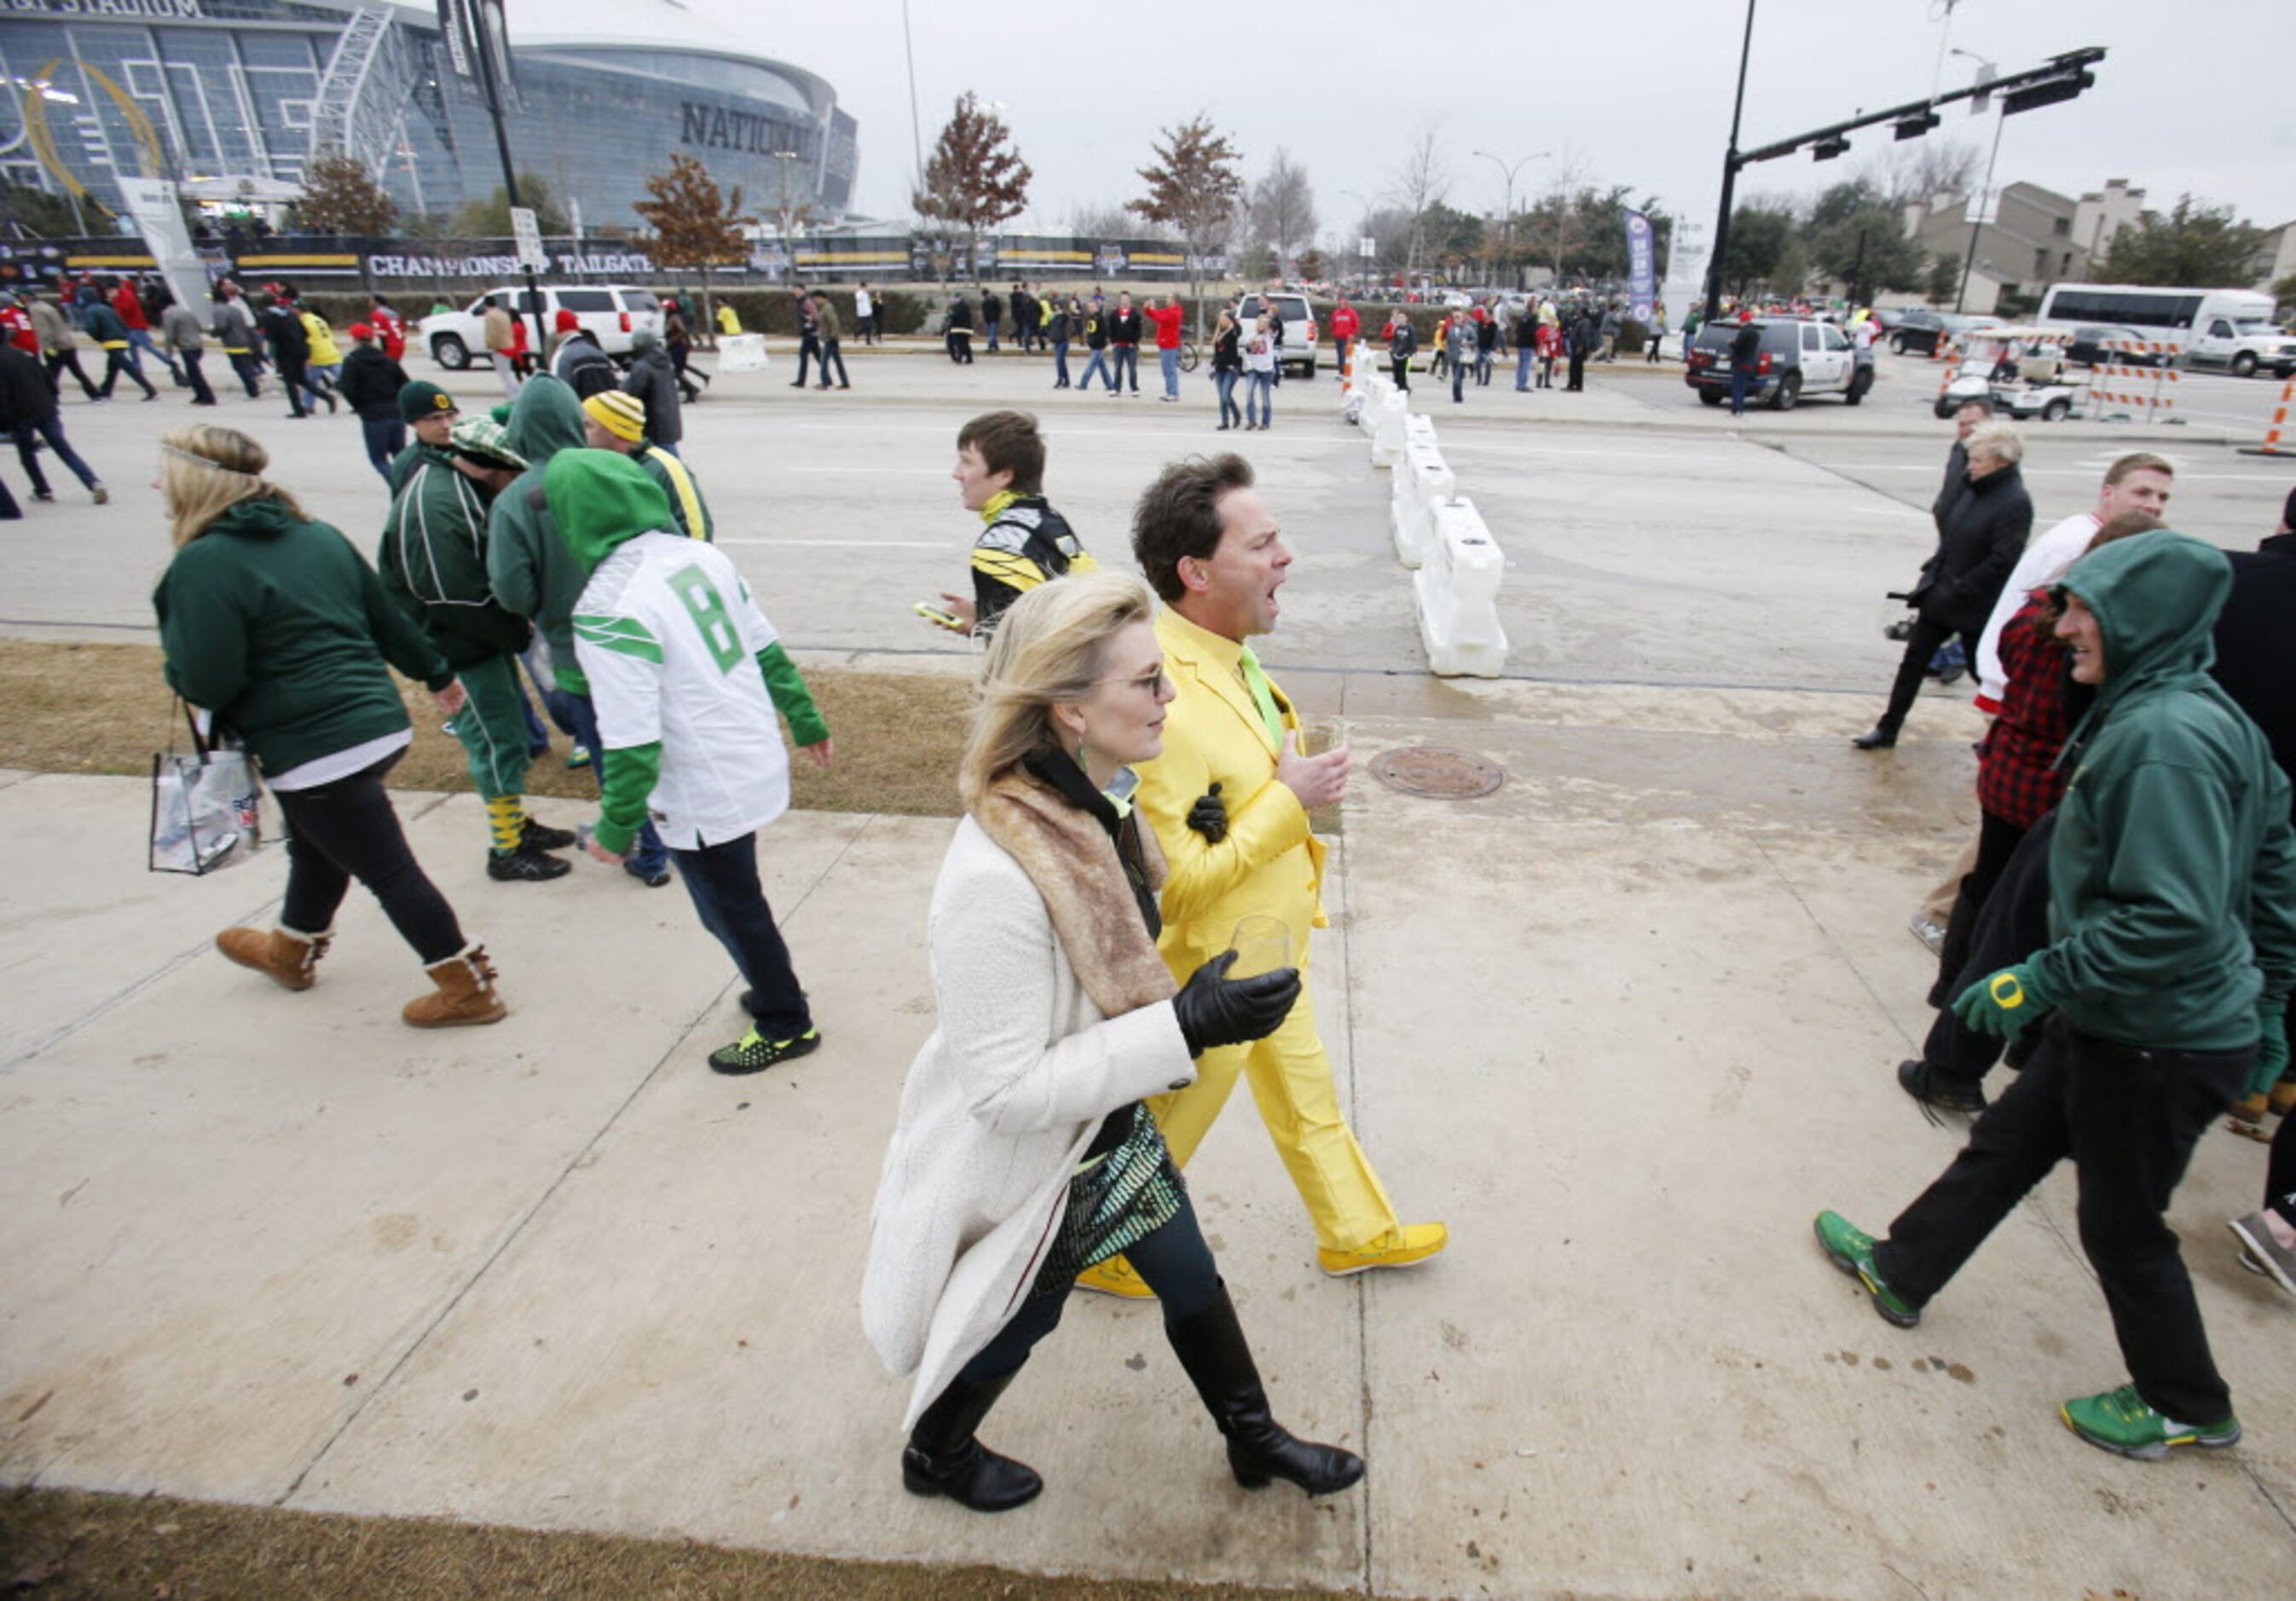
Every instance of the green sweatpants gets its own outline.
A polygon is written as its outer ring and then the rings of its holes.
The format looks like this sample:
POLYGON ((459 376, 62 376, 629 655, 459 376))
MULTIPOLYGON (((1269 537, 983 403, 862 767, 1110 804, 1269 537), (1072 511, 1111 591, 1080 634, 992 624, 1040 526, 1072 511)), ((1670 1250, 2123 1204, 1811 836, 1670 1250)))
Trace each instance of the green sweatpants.
POLYGON ((464 747, 471 777, 482 800, 521 796, 530 759, 515 659, 508 655, 497 655, 460 669, 457 675, 469 697, 467 704, 453 719, 456 736, 464 747))

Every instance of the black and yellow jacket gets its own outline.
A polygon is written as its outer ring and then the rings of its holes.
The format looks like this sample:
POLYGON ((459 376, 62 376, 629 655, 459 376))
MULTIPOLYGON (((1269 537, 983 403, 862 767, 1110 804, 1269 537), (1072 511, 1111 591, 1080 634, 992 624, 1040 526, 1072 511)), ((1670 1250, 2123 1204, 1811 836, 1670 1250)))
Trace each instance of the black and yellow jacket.
POLYGON ((1007 491, 992 497, 980 513, 985 526, 972 550, 972 565, 977 615, 976 635, 985 639, 992 631, 999 616, 1026 592, 1071 571, 1093 571, 1097 566, 1062 515, 1050 507, 1044 497, 1007 491))

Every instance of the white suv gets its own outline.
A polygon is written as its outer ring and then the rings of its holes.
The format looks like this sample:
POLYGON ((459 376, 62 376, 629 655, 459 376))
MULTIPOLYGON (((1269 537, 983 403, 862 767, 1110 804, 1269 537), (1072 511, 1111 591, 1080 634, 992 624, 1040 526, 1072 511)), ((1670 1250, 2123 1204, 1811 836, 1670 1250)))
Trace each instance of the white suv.
POLYGON ((2296 341, 2284 336, 2270 323, 2260 320, 2238 321, 2225 316, 2214 316, 2194 327, 2192 341, 2184 353, 2188 366, 2222 365, 2236 376, 2250 377, 2260 368, 2268 368, 2274 376, 2284 379, 2296 374, 2296 341))
MULTIPOLYGON (((542 324, 545 333, 555 333, 558 311, 571 311, 609 356, 627 356, 635 332, 641 328, 660 331, 660 297, 635 285, 579 286, 540 285, 542 324)), ((461 310, 426 316, 416 324, 420 343, 443 368, 457 372, 487 355, 482 320, 490 304, 507 308, 526 321, 529 339, 532 341, 532 295, 525 290, 502 286, 479 296, 461 310)))

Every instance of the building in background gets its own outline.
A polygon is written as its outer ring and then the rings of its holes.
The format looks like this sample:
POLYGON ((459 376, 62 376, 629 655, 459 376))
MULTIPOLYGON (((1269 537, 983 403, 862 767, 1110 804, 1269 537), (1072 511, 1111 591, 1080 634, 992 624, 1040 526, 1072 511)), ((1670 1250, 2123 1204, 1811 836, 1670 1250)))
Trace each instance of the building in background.
POLYGON ((1975 198, 1946 194, 1908 206, 1908 226, 1924 250, 1959 260, 1969 259, 1973 224, 1977 238, 1964 309, 1980 315, 1995 311, 2002 297, 2013 294, 2032 301, 2051 283, 2088 278, 2088 253, 2075 235, 2079 202, 2033 184, 2018 182, 2001 188, 1988 217, 1980 223, 1972 217, 1975 198))
POLYGON ((2101 191, 2083 193, 2078 201, 2073 228, 2074 240, 2087 254, 2092 271, 2102 264, 2110 251, 2114 236, 2123 228, 2138 223, 2144 209, 2145 189, 2131 187, 2127 178, 2108 178, 2101 191))
MULTIPOLYGON (((488 10, 477 0, 8 0, 0 12, 0 177, 61 195, 86 211, 86 234, 106 233, 122 205, 115 177, 171 177, 202 201, 275 206, 299 192, 305 162, 321 148, 341 147, 378 177, 405 212, 446 217, 501 188, 501 166, 482 101, 461 67, 475 66, 442 29, 441 16, 488 10)), ((508 120, 517 167, 543 176, 562 204, 578 204, 586 228, 635 229, 645 177, 686 152, 759 211, 790 201, 832 218, 849 208, 857 165, 857 127, 825 79, 758 52, 675 0, 509 0, 505 20, 516 106, 508 120)))

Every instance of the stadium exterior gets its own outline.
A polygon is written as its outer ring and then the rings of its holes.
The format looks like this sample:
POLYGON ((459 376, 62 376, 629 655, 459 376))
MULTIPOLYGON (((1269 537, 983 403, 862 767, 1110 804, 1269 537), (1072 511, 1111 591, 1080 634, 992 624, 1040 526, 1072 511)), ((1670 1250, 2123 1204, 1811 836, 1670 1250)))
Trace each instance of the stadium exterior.
MULTIPOLYGON (((0 111, 0 177, 117 213, 125 209, 112 175, 175 178, 191 196, 218 201, 291 200, 315 149, 342 147, 378 177, 405 211, 444 217, 501 187, 500 162, 477 86, 461 76, 440 14, 473 5, 323 0, 0 0, 0 70, 10 88, 0 111)), ((506 21, 516 103, 508 122, 516 165, 544 176, 561 203, 578 203, 586 229, 636 229, 644 179, 682 152, 701 160, 723 185, 741 185, 749 208, 763 213, 784 197, 833 216, 849 208, 858 160, 855 123, 818 76, 745 49, 738 37, 671 0, 511 0, 506 21)), ((104 218, 88 206, 83 233, 105 232, 104 218)))

